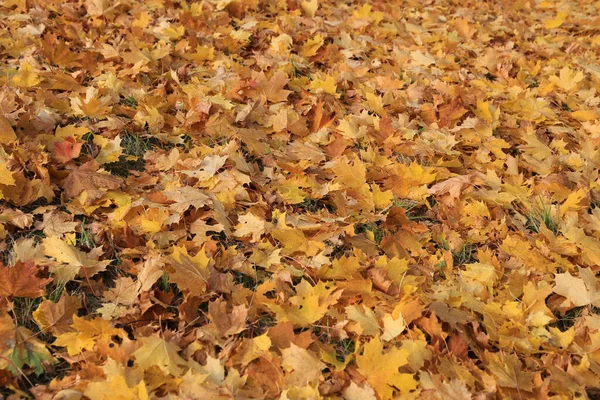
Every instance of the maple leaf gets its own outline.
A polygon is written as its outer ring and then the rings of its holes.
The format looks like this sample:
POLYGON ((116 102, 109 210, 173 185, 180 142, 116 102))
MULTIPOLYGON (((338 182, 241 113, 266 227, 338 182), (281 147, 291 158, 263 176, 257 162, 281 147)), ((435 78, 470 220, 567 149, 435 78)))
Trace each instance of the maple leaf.
POLYGON ((318 9, 319 5, 318 0, 311 0, 307 1, 303 0, 301 4, 302 9, 306 15, 310 17, 314 17, 315 14, 318 9))
POLYGON ((271 358, 269 352, 272 342, 269 336, 266 333, 259 336, 249 339, 244 340, 240 346, 235 357, 230 361, 234 364, 238 363, 245 367, 252 362, 252 361, 262 357, 271 358))
POLYGON ((574 277, 568 272, 555 275, 555 281, 556 285, 553 289, 554 292, 564 297, 578 307, 588 305, 600 306, 600 292, 597 288, 597 278, 590 268, 581 268, 580 266, 579 271, 581 278, 574 277))
POLYGON ((239 222, 234 233, 235 236, 239 237, 243 237, 248 235, 252 235, 252 241, 256 242, 260 239, 261 235, 265 233, 267 227, 265 221, 251 213, 249 213, 239 217, 239 222))
POLYGON ((106 190, 115 189, 119 188, 122 184, 122 180, 109 174, 98 172, 98 163, 94 161, 90 161, 72 170, 68 176, 61 182, 61 186, 65 189, 65 194, 69 197, 75 197, 85 191, 87 195, 87 202, 91 203, 104 195, 106 190))
POLYGON ((109 163, 118 161, 120 156, 123 154, 123 150, 121 146, 122 140, 120 136, 118 135, 111 140, 110 140, 99 135, 94 135, 94 143, 100 147, 100 151, 96 157, 95 161, 101 164, 109 163))
MULTIPOLYGON (((187 168, 181 170, 182 172, 191 177, 197 178, 201 181, 207 180, 215 175, 217 171, 223 167, 229 156, 208 155, 200 160, 186 160, 183 165, 187 168)), ((186 190, 188 189, 182 188, 179 190, 186 190)))
POLYGON ((266 304, 277 314, 278 320, 292 322, 294 326, 301 327, 310 325, 323 317, 327 312, 329 307, 337 302, 342 294, 341 290, 335 291, 335 287, 329 287, 325 282, 318 282, 315 286, 311 286, 306 280, 302 280, 296 287, 296 295, 290 298, 290 306, 281 306, 273 304, 266 304))
POLYGON ((336 77, 329 75, 325 75, 315 79, 310 82, 309 88, 312 92, 316 93, 320 93, 324 92, 325 93, 330 94, 336 97, 340 97, 340 94, 337 93, 337 88, 336 77))
POLYGON ((554 29, 560 27, 565 21, 569 15, 569 12, 559 12, 554 19, 549 19, 544 22, 544 27, 547 29, 554 29))
POLYGON ((282 71, 277 71, 267 80, 266 76, 262 73, 255 77, 256 82, 258 87, 267 100, 274 103, 286 101, 291 91, 283 89, 290 80, 286 73, 282 71))
POLYGON ((55 142, 54 144, 53 159, 60 163, 65 163, 80 156, 82 145, 82 143, 78 143, 72 138, 70 137, 65 140, 60 142, 55 142))
POLYGON ((352 380, 349 386, 343 390, 344 399, 351 400, 377 400, 377 398, 373 388, 366 384, 364 387, 359 386, 352 380))
POLYGON ((61 236, 65 234, 65 233, 74 232, 79 223, 71 219, 72 217, 65 213, 45 213, 43 217, 43 221, 38 221, 35 225, 37 229, 41 229, 47 237, 57 236, 61 236))
POLYGON ((98 91, 94 86, 87 87, 85 99, 79 96, 75 96, 70 99, 71 107, 76 115, 92 118, 99 118, 104 116, 108 113, 109 109, 106 105, 109 99, 105 98, 99 98, 98 91))
POLYGON ((298 386, 309 384, 315 384, 320 381, 321 371, 327 366, 321 362, 315 354, 292 343, 288 348, 282 350, 282 368, 289 373, 286 379, 287 384, 298 386))
POLYGON ((461 176, 454 177, 438 183, 434 185, 429 189, 429 193, 438 196, 445 195, 443 200, 448 206, 453 207, 455 203, 460 197, 463 190, 473 185, 473 176, 469 176, 459 175, 461 176))
POLYGON ((40 271, 35 264, 33 260, 29 260, 25 262, 18 261, 13 267, 8 267, 4 265, 0 264, 0 297, 10 298, 17 297, 25 297, 34 298, 42 296, 45 292, 45 286, 53 280, 50 278, 40 278, 36 276, 40 271))
POLYGON ((243 305, 232 306, 232 310, 228 312, 227 307, 227 302, 220 300, 210 303, 208 307, 208 312, 213 322, 222 335, 226 336, 238 333, 246 329, 246 319, 248 315, 248 308, 243 305))
POLYGON ((520 361, 515 354, 507 354, 502 352, 496 354, 485 351, 485 358, 488 363, 486 367, 493 373, 497 380, 496 382, 498 386, 529 391, 533 390, 533 379, 534 373, 530 372, 524 371, 520 361))
POLYGON ((198 189, 187 186, 167 191, 163 192, 166 197, 175 201, 175 203, 170 206, 171 209, 179 213, 185 212, 188 208, 193 207, 197 209, 201 208, 207 204, 211 203, 211 198, 202 191, 198 189))
POLYGON ((96 382, 91 382, 87 385, 83 394, 91 400, 107 400, 111 399, 128 400, 149 400, 148 389, 143 380, 131 387, 130 387, 123 375, 114 375, 107 378, 107 380, 96 382))
POLYGON ((57 362, 48 349, 45 343, 40 340, 29 330, 20 326, 14 330, 14 334, 8 340, 3 342, 4 347, 9 349, 5 352, 0 353, 2 356, 0 366, 5 368, 12 372, 15 376, 22 373, 22 368, 27 365, 33 368, 36 375, 40 375, 51 368, 52 365, 57 362), (4 361, 8 363, 7 367, 2 365, 4 361))
POLYGON ((71 329, 69 327, 73 322, 73 316, 77 315, 77 311, 82 305, 81 301, 78 297, 65 294, 55 303, 49 300, 43 300, 39 307, 31 314, 42 331, 48 331, 57 336, 67 332, 71 329))
POLYGON ((45 255, 53 258, 61 264, 50 266, 50 271, 62 282, 66 282, 74 278, 78 275, 83 267, 86 271, 86 275, 89 277, 105 269, 110 262, 110 260, 99 261, 89 257, 84 253, 55 236, 51 236, 42 240, 45 255))
POLYGON ((174 247, 171 256, 164 260, 168 266, 167 269, 170 279, 173 283, 177 284, 180 289, 187 292, 192 292, 198 295, 202 294, 207 287, 209 277, 210 273, 208 268, 211 260, 207 258, 204 249, 200 250, 194 257, 190 256, 185 248, 174 247))
POLYGON ((27 62, 23 62, 20 69, 18 74, 12 78, 12 83, 17 86, 25 88, 29 88, 38 85, 41 81, 38 74, 34 71, 32 65, 27 62))
POLYGON ((383 346, 378 335, 363 346, 362 354, 356 355, 356 363, 358 367, 358 371, 363 375, 381 399, 393 399, 394 388, 398 389, 402 393, 407 393, 412 390, 416 389, 418 385, 412 374, 404 373, 399 372, 399 368, 407 364, 409 352, 403 349, 394 348, 388 352, 384 352, 383 346))
POLYGON ((16 186, 16 182, 13 176, 13 174, 7 167, 7 163, 0 160, 0 184, 10 186, 16 186))
POLYGON ((382 320, 384 325, 383 329, 383 333, 381 336, 381 340, 388 341, 393 339, 400 335, 406 328, 406 324, 401 314, 395 318, 392 314, 385 314, 382 320))
POLYGON ((75 332, 66 332, 57 336, 54 345, 66 347, 69 355, 73 356, 80 354, 84 350, 93 350, 96 345, 100 342, 110 343, 114 335, 122 338, 126 337, 126 333, 121 329, 112 327, 108 321, 98 317, 88 321, 73 314, 73 323, 71 326, 75 332))
POLYGON ((137 363, 142 369, 147 369, 153 366, 157 366, 165 373, 178 377, 182 375, 185 371, 187 363, 178 353, 180 349, 173 343, 166 341, 159 337, 152 336, 141 338, 142 346, 133 353, 137 363))
POLYGON ((0 144, 7 144, 16 141, 17 139, 16 135, 9 121, 2 115, 0 115, 0 144))
POLYGON ((313 38, 309 39, 303 44, 300 54, 304 57, 310 57, 314 56, 324 43, 324 38, 321 34, 316 34, 313 38))
POLYGON ((370 309, 362 309, 356 305, 346 306, 345 311, 348 319, 357 323, 359 327, 358 329, 348 327, 349 331, 354 331, 360 335, 374 336, 378 334, 380 330, 379 324, 376 317, 375 313, 370 309))

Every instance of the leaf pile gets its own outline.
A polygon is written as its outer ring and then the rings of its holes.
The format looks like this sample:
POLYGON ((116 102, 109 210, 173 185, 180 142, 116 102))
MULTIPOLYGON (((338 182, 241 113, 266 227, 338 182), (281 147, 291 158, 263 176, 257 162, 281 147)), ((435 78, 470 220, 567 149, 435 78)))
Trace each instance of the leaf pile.
POLYGON ((0 395, 49 399, 147 399, 208 398, 353 399, 592 398, 600 392, 600 143, 598 2, 533 2, 411 1, 383 2, 216 0, 197 1, 7 0, 0 2, 0 200, 0 395))

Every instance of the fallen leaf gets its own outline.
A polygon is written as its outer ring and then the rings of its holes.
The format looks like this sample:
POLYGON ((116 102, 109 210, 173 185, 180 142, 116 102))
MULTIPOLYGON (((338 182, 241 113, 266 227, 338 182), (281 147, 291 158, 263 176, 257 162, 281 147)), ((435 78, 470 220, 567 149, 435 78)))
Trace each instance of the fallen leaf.
POLYGON ((166 341, 159 337, 152 336, 141 338, 142 346, 133 353, 133 355, 139 367, 145 369, 155 366, 165 373, 178 377, 182 375, 187 367, 187 363, 178 353, 180 349, 173 343, 166 341))
POLYGON ((362 374, 373 388, 380 398, 385 399, 392 399, 394 395, 394 388, 400 391, 400 393, 407 393, 417 388, 418 384, 412 374, 404 373, 399 373, 399 368, 409 363, 407 357, 409 353, 406 350, 393 348, 392 350, 385 352, 379 337, 377 336, 364 345, 362 354, 356 356, 356 363, 358 367, 358 371, 362 374))
POLYGON ((73 315, 77 315, 77 311, 82 307, 82 301, 76 296, 71 296, 67 294, 63 294, 57 303, 53 302, 49 300, 45 299, 32 314, 36 322, 42 331, 48 331, 55 336, 58 336, 69 331, 69 327, 73 322, 73 315))
POLYGON ((25 297, 34 298, 42 296, 45 292, 45 286, 53 280, 49 278, 39 278, 37 275, 40 271, 32 259, 25 262, 18 261, 14 266, 10 267, 0 264, 0 297, 12 299, 14 297, 25 297))

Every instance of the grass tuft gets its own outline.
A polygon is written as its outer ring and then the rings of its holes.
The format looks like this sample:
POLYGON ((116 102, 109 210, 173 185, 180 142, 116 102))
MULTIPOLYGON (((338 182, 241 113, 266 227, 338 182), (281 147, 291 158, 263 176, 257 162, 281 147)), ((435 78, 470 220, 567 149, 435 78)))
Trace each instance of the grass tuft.
POLYGON ((573 308, 568 311, 563 315, 555 315, 557 318, 557 320, 548 325, 557 328, 562 332, 564 332, 571 328, 575 323, 578 318, 582 316, 585 306, 580 306, 582 307, 577 307, 573 308))
POLYGON ((540 196, 532 209, 527 216, 527 222, 526 226, 531 232, 538 233, 540 232, 541 224, 544 224, 546 228, 553 232, 556 236, 559 232, 559 220, 560 220, 557 207, 554 212, 552 206, 545 203, 544 199, 540 196))
POLYGON ((296 204, 296 208, 297 207, 302 210, 305 210, 311 213, 316 213, 320 210, 326 210, 331 213, 335 213, 335 207, 325 202, 321 199, 306 198, 303 202, 296 204))
POLYGON ((105 164, 104 168, 112 174, 121 177, 128 177, 131 170, 138 171, 143 171, 145 166, 144 156, 147 151, 160 146, 160 142, 152 137, 145 137, 125 131, 124 135, 121 142, 121 146, 125 155, 120 156, 118 161, 111 163, 105 164), (135 159, 131 159, 131 157, 135 157, 135 159))
POLYGON ((453 261, 455 266, 467 264, 475 262, 475 252, 476 248, 473 244, 469 243, 465 243, 461 248, 457 250, 452 252, 453 261))
POLYGON ((368 222, 366 223, 360 223, 355 225, 355 234, 360 234, 362 233, 367 235, 369 231, 373 236, 373 240, 378 244, 380 244, 385 234, 384 230, 380 223, 372 222, 368 222))
POLYGON ((120 104, 137 109, 138 105, 138 100, 134 97, 131 95, 127 97, 122 99, 121 98, 120 104))

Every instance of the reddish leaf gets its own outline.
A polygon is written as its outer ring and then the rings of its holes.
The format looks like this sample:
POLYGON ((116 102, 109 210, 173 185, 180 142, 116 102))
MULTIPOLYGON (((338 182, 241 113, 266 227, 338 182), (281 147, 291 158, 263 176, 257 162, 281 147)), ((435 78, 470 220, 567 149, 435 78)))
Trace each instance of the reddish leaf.
POLYGON ((75 158, 79 157, 82 146, 82 143, 77 143, 72 137, 68 137, 63 141, 54 143, 52 158, 56 161, 60 163, 65 163, 75 158))

